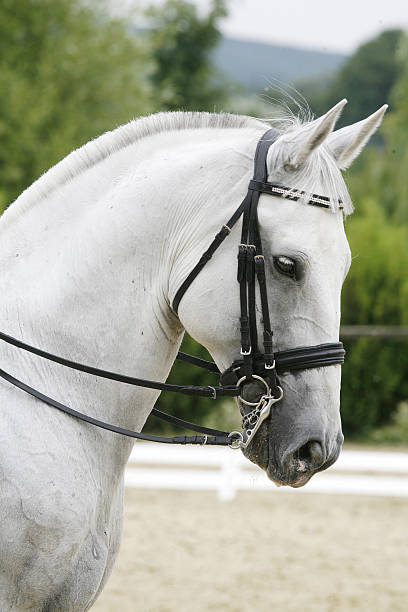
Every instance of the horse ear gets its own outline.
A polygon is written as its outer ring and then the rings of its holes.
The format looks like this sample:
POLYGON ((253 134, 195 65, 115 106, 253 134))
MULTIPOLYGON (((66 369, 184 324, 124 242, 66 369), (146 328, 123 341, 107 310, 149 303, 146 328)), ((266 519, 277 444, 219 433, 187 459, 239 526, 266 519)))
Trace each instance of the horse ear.
POLYGON ((379 126, 388 107, 389 106, 385 104, 377 111, 365 119, 349 126, 342 128, 330 134, 326 142, 336 161, 339 169, 346 169, 359 154, 368 141, 371 136, 379 126))
POLYGON ((292 169, 295 169, 305 162, 309 156, 328 136, 333 129, 336 122, 339 117, 344 106, 348 100, 343 99, 331 109, 326 114, 319 118, 282 137, 281 141, 286 150, 284 154, 285 158, 284 165, 292 169))

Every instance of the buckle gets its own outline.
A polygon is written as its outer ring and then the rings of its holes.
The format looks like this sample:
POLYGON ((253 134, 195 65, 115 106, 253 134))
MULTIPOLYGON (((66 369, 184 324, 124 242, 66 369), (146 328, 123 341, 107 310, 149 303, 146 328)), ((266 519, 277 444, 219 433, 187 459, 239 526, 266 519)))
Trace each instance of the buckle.
POLYGON ((252 350, 251 345, 247 351, 245 351, 242 346, 239 353, 243 356, 247 356, 251 354, 252 350))
POLYGON ((217 397, 217 394, 216 389, 212 386, 208 385, 208 389, 209 387, 212 391, 212 395, 211 398, 214 399, 218 398, 217 397))
POLYGON ((275 360, 274 358, 272 365, 269 365, 265 363, 264 366, 266 370, 271 370, 275 369, 276 363, 275 364, 275 360))

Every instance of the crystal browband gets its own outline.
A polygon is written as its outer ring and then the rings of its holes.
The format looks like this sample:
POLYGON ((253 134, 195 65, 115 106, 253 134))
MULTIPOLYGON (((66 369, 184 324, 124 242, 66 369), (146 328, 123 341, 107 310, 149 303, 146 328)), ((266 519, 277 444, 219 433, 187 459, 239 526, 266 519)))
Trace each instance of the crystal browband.
MULTIPOLYGON (((271 183, 251 180, 249 184, 249 189, 285 198, 291 200, 297 201, 305 195, 308 197, 308 204, 314 205, 326 208, 331 208, 330 201, 328 197, 315 194, 311 194, 309 195, 304 191, 277 185, 271 183)), ((343 209, 342 201, 338 200, 339 209, 343 209)))

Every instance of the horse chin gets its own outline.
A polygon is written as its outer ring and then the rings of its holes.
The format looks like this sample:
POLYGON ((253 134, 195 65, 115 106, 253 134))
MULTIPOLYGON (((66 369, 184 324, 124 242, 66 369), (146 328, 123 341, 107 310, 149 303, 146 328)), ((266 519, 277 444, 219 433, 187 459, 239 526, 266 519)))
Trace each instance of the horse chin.
POLYGON ((277 474, 273 469, 269 469, 269 465, 266 471, 268 477, 275 485, 279 487, 284 486, 289 486, 293 488, 298 488, 302 487, 308 483, 312 476, 313 476, 314 472, 300 475, 299 474, 292 480, 288 480, 286 476, 282 476, 277 474))

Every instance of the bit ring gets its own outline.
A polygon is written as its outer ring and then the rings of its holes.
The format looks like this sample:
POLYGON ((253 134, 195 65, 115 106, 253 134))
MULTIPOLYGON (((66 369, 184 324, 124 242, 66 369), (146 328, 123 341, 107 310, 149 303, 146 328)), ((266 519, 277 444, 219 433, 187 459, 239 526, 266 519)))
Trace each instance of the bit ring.
MULTIPOLYGON (((266 388, 266 393, 263 395, 270 396, 270 388, 267 382, 261 377, 255 374, 252 374, 252 378, 256 379, 260 381, 264 384, 266 388)), ((257 402, 250 402, 244 399, 239 394, 238 398, 241 402, 248 406, 258 406, 262 403, 262 398, 257 402)), ((245 381, 247 377, 243 376, 242 378, 238 380, 237 385, 237 387, 241 385, 243 381, 245 381)))
POLYGON ((236 430, 229 432, 228 438, 230 438, 234 435, 235 437, 231 441, 229 445, 230 448, 234 449, 238 449, 242 446, 244 441, 242 432, 236 430))

